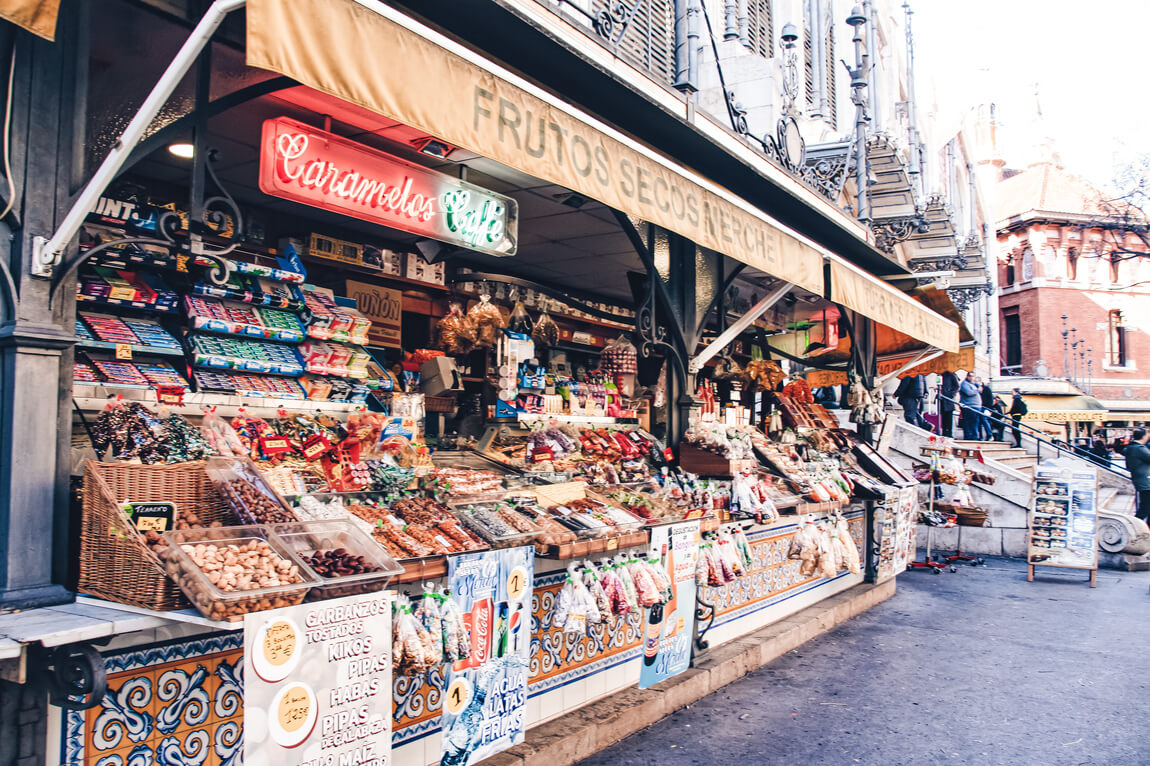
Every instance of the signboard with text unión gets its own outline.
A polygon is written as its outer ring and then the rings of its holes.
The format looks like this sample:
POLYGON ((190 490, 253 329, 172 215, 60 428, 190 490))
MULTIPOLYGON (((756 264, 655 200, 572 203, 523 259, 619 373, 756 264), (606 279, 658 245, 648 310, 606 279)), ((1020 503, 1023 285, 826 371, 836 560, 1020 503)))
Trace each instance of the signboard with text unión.
POLYGON ((401 348, 403 295, 401 291, 349 279, 346 283, 347 296, 357 301, 356 308, 371 320, 372 324, 368 332, 369 346, 401 348))

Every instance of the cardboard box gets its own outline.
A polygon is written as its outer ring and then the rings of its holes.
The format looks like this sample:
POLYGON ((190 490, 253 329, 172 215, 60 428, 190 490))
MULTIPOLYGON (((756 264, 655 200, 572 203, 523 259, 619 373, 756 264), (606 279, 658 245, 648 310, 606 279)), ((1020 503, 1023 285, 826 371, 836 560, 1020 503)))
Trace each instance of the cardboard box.
POLYGON ((432 265, 420 255, 415 253, 409 253, 405 255, 406 278, 433 284, 445 285, 445 263, 440 261, 432 265))

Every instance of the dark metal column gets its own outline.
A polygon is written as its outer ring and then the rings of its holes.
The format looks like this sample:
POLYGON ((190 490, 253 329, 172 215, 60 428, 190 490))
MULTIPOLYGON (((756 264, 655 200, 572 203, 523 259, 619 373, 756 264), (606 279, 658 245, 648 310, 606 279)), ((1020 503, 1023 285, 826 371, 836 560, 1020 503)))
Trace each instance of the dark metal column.
MULTIPOLYGON (((4 67, 15 48, 10 155, 15 193, 12 212, 0 224, 0 257, 10 266, 19 300, 5 301, 0 311, 0 608, 20 608, 69 601, 71 596, 64 586, 68 561, 68 490, 71 423, 71 369, 73 356, 74 282, 63 285, 53 306, 47 281, 31 277, 32 237, 51 235, 80 179, 86 87, 87 37, 82 21, 86 3, 68 3, 62 8, 54 44, 5 25, 12 37, 1 53, 4 67)), ((7 185, 0 181, 0 193, 6 194, 7 185)))

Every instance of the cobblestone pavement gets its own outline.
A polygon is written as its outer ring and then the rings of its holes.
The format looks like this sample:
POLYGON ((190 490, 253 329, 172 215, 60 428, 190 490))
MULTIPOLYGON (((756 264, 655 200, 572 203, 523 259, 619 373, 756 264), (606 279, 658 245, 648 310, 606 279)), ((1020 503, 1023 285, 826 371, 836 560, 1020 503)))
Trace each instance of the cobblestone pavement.
POLYGON ((1102 766, 1150 765, 1150 670, 1150 572, 1099 571, 1097 589, 1089 589, 1084 571, 1039 568, 1035 583, 1027 583, 1023 561, 988 558, 986 567, 966 567, 937 576, 922 571, 900 574, 896 596, 685 709, 585 761, 581 766, 819 764, 1020 764, 1088 764, 1102 766))

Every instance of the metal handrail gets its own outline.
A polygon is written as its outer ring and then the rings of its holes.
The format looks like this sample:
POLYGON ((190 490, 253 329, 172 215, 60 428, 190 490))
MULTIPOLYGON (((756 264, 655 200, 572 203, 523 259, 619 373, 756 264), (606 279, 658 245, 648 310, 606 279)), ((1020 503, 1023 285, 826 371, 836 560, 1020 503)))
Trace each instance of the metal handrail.
POLYGON ((1012 429, 1018 427, 1021 434, 1036 441, 1036 456, 1041 462, 1041 445, 1045 444, 1053 448, 1060 458, 1064 452, 1074 457, 1085 460, 1120 477, 1130 479, 1130 473, 1124 469, 1116 468, 1106 463, 1092 453, 1077 449, 1069 445, 1065 447, 1046 438, 1043 432, 1019 421, 1009 418, 1001 417, 993 412, 984 411, 982 406, 975 408, 939 393, 937 399, 948 401, 954 404, 959 410, 966 409, 976 413, 980 417, 986 417, 991 421, 1012 429))

